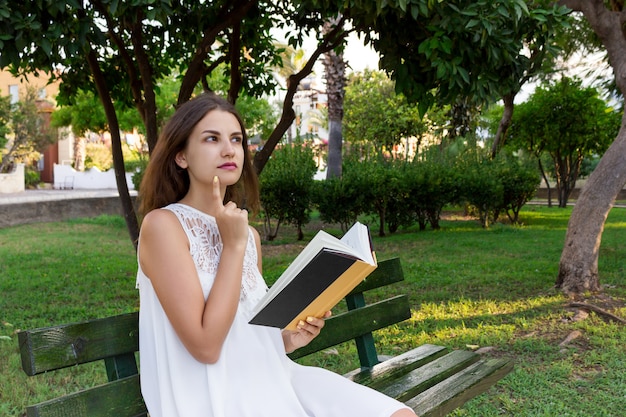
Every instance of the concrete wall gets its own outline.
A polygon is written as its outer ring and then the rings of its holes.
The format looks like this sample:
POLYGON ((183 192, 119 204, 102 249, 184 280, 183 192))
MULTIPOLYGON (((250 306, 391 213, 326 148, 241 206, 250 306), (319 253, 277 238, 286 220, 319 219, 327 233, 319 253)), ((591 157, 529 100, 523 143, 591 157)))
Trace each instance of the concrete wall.
POLYGON ((16 165, 12 173, 0 174, 0 193, 15 193, 24 192, 25 190, 24 164, 16 164, 16 165))
MULTIPOLYGON (((95 217, 103 214, 116 215, 123 215, 120 197, 110 197, 82 198, 73 199, 18 203, 12 204, 0 204, 0 228, 30 223, 62 221, 77 218, 95 217)), ((131 197, 134 202, 136 197, 131 197)))

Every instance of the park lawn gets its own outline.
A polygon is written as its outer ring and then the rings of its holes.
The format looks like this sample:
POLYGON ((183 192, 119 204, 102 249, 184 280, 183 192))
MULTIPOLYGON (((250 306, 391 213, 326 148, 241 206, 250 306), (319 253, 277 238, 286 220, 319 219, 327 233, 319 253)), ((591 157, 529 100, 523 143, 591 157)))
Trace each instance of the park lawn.
MULTIPOLYGON (((520 214, 521 226, 497 224, 486 230, 460 212, 447 211, 438 231, 402 230, 386 237, 372 236, 378 259, 400 256, 407 280, 397 290, 409 294, 413 309, 412 319, 376 333, 381 354, 392 355, 425 343, 441 344, 454 349, 487 349, 486 355, 510 357, 516 361, 515 370, 484 394, 454 412, 453 416, 619 416, 626 408, 626 327, 606 321, 594 314, 579 322, 567 307, 569 300, 553 288, 558 268, 558 263, 571 210, 528 205, 520 214), (569 336, 575 338, 567 344, 561 344, 569 336)), ((80 219, 67 222, 25 225, 0 230, 0 416, 21 416, 26 405, 101 382, 105 377, 103 371, 94 367, 86 371, 72 368, 50 375, 28 377, 21 371, 16 334, 18 330, 112 315, 137 310, 137 293, 134 287, 136 265, 135 252, 121 217, 102 216, 95 219, 80 219)), ((601 296, 590 294, 588 301, 626 318, 626 283, 624 279, 626 263, 626 209, 614 207, 607 222, 600 251, 600 274, 605 290, 601 296)), ((307 242, 296 242, 294 228, 284 227, 277 240, 263 245, 264 273, 268 282, 272 283, 307 242)), ((303 360, 341 372, 357 367, 351 355, 343 354, 355 349, 350 343, 303 360)), ((323 225, 314 219, 305 229, 307 241, 323 225)), ((333 234, 340 234, 337 228, 327 227, 333 234)))

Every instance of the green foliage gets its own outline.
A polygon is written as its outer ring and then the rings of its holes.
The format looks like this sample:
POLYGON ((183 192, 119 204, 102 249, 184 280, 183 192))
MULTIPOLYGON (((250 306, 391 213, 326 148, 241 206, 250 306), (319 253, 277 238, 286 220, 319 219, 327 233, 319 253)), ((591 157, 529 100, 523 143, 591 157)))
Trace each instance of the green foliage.
POLYGON ((298 231, 298 240, 303 239, 302 226, 309 222, 312 203, 314 176, 317 170, 313 155, 313 150, 299 141, 294 144, 285 145, 274 151, 272 158, 260 178, 261 203, 264 217, 265 236, 267 240, 272 240, 277 236, 280 225, 284 223, 289 223, 295 225, 298 231), (272 228, 272 221, 276 222, 272 228))
POLYGON ((522 157, 500 152, 496 158, 492 159, 474 147, 465 150, 459 159, 457 169, 459 170, 460 198, 475 210, 483 227, 487 228, 499 219, 499 215, 504 212, 512 223, 517 223, 520 210, 535 194, 541 178, 538 171, 529 160, 522 157))
POLYGON ((460 97, 469 97, 477 101, 486 101, 512 91, 518 91, 520 81, 529 67, 529 58, 522 53, 525 46, 532 45, 532 51, 542 51, 549 46, 556 27, 563 25, 568 12, 566 8, 553 5, 533 2, 530 7, 526 2, 519 0, 444 1, 414 0, 390 2, 380 0, 374 4, 362 1, 351 2, 350 15, 356 28, 368 33, 373 32, 377 34, 372 43, 381 56, 380 64, 396 81, 396 91, 404 93, 410 100, 418 102, 422 113, 436 101, 450 103, 460 97))
MULTIPOLYGON (((113 160, 110 147, 103 143, 96 143, 90 142, 85 145, 86 154, 85 161, 85 168, 86 170, 94 167, 103 172, 113 168, 113 160)), ((148 160, 147 156, 143 153, 130 149, 128 145, 125 142, 122 146, 122 150, 124 157, 125 172, 133 172, 146 167, 148 160)))
POLYGON ((72 104, 62 105, 52 114, 51 121, 51 125, 55 127, 71 127, 73 133, 77 136, 83 136, 89 131, 99 133, 104 132, 107 128, 107 122, 101 102, 93 92, 81 90, 72 99, 72 104))
POLYGON ((413 136, 419 137, 425 133, 426 127, 420 116, 417 105, 409 104, 403 94, 396 94, 394 90, 394 83, 383 72, 366 70, 363 74, 353 74, 350 78, 346 87, 344 102, 343 134, 347 142, 362 146, 371 146, 375 154, 379 154, 384 150, 388 150, 405 138, 413 136))
POLYGON ((107 171, 112 168, 113 164, 112 158, 111 151, 109 147, 101 143, 87 143, 85 147, 86 152, 85 161, 85 169, 87 170, 95 167, 99 170, 103 172, 107 171))
POLYGON ((491 224, 497 220, 500 208, 504 205, 504 188, 500 179, 497 174, 498 172, 494 163, 487 157, 481 155, 474 151, 469 151, 464 154, 459 166, 463 173, 461 180, 461 199, 476 210, 480 221, 484 228, 488 228, 491 224))
POLYGON ((555 177, 559 194, 559 206, 564 208, 579 175, 583 158, 597 154, 601 156, 617 135, 621 122, 621 112, 616 111, 600 98, 598 90, 592 87, 583 87, 580 80, 564 78, 545 87, 540 87, 529 97, 528 101, 517 106, 509 131, 511 147, 524 149, 539 158, 544 153, 549 154, 552 161, 552 171, 555 177))
POLYGON ((418 222, 422 231, 429 222, 434 229, 439 228, 439 218, 443 206, 457 203, 458 185, 458 172, 453 165, 438 156, 438 152, 431 152, 430 157, 410 162, 400 159, 381 157, 360 158, 352 154, 344 160, 343 175, 341 180, 325 181, 323 193, 317 193, 316 205, 320 212, 320 218, 326 222, 339 222, 344 230, 361 215, 368 215, 379 220, 378 235, 383 237, 388 233, 395 233, 401 226, 410 227, 418 222))
POLYGON ((527 158, 519 157, 515 157, 505 152, 500 152, 495 162, 497 165, 497 175, 503 186, 503 204, 502 208, 506 213, 510 221, 515 224, 519 222, 519 212, 526 203, 534 197, 541 180, 541 175, 535 164, 527 158))
POLYGON ((0 95, 0 158, 5 151, 5 148, 9 140, 8 136, 10 132, 10 125, 9 127, 11 110, 10 96, 4 96, 0 95))
MULTIPOLYGON (((0 2, 0 46, 3 52, 0 58, 0 68, 11 66, 17 73, 24 74, 35 71, 47 71, 62 80, 58 102, 71 105, 74 98, 86 91, 96 93, 96 84, 104 85, 109 89, 101 100, 115 104, 117 111, 130 108, 136 113, 133 124, 145 124, 145 131, 150 149, 155 144, 158 125, 167 112, 161 113, 155 97, 163 86, 160 82, 173 74, 180 74, 177 92, 169 97, 169 106, 188 99, 215 71, 233 78, 229 94, 234 100, 243 90, 253 97, 271 93, 277 84, 269 68, 279 61, 269 31, 276 26, 276 21, 282 10, 268 3, 241 2, 235 5, 225 0, 207 2, 175 3, 165 0, 138 0, 130 2, 106 1, 98 5, 88 2, 42 0, 23 3, 0 2)), ((116 116, 123 126, 127 118, 121 113, 116 116)))
POLYGON ((424 230, 429 223, 433 229, 440 229, 439 221, 441 212, 446 205, 457 204, 460 191, 460 178, 462 174, 454 165, 454 160, 445 153, 440 151, 439 147, 433 147, 420 158, 416 158, 410 163, 405 165, 403 183, 406 187, 404 202, 405 206, 404 210, 408 215, 408 221, 403 225, 410 226, 416 221, 419 225, 420 230, 424 230))
POLYGON ((265 99, 257 98, 244 94, 237 100, 236 107, 243 119, 247 132, 249 138, 253 138, 254 136, 258 136, 260 140, 264 140, 268 138, 275 126, 278 119, 275 110, 269 102, 265 99))
POLYGON ((362 184, 363 193, 365 198, 364 214, 372 215, 377 217, 379 222, 378 236, 386 236, 385 225, 389 225, 390 232, 396 230, 399 222, 400 213, 399 212, 400 207, 395 202, 396 196, 400 195, 402 188, 402 183, 401 172, 397 168, 398 164, 403 164, 404 162, 386 158, 382 156, 374 156, 363 159, 356 170, 352 170, 351 175, 358 175, 362 184))
POLYGON ((11 105, 11 109, 9 115, 9 124, 11 137, 3 154, 0 163, 0 172, 4 172, 13 163, 25 163, 26 166, 39 160, 41 154, 48 146, 56 141, 56 135, 48 128, 44 115, 40 111, 38 105, 44 106, 45 102, 38 102, 38 91, 34 88, 27 88, 25 94, 21 96, 19 101, 11 105))
POLYGON ((144 174, 149 160, 145 154, 141 153, 135 152, 136 158, 130 161, 125 159, 125 168, 126 172, 131 172, 133 173, 131 178, 135 191, 139 192, 141 182, 144 174))
MULTIPOLYGON (((315 182, 314 186, 313 203, 315 207, 319 212, 320 218, 324 223, 331 224, 339 224, 343 232, 346 232, 364 211, 365 199, 365 195, 361 188, 366 184, 356 175, 349 175, 354 171, 343 168, 343 177, 334 177, 315 182)), ((344 168, 346 165, 344 160, 344 168)))
POLYGON ((41 181, 40 174, 38 170, 33 169, 33 167, 29 165, 25 167, 24 176, 25 182, 25 186, 27 189, 31 189, 36 188, 36 187, 41 181))
POLYGON ((511 223, 517 223, 520 209, 534 196, 540 181, 539 173, 534 164, 526 158, 504 153, 493 160, 474 146, 456 146, 442 150, 439 146, 433 146, 412 161, 379 157, 366 158, 350 155, 344 159, 343 176, 319 182, 315 188, 314 205, 319 211, 321 220, 328 224, 339 224, 344 231, 361 216, 370 215, 379 221, 378 236, 384 236, 386 232, 395 233, 399 227, 409 228, 418 223, 420 231, 426 229, 428 223, 434 229, 439 229, 441 213, 444 207, 465 204, 476 211, 483 227, 487 228, 498 219, 501 213, 506 213, 511 223))

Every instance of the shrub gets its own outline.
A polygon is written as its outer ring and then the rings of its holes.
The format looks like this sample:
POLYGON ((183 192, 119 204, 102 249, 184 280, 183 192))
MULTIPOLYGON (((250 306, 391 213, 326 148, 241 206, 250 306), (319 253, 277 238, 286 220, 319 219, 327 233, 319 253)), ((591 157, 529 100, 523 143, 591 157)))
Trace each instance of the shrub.
POLYGON ((490 224, 496 221, 500 211, 504 205, 504 188, 494 162, 485 156, 481 156, 473 152, 469 152, 464 155, 460 161, 459 168, 463 174, 460 177, 460 183, 461 187, 460 200, 465 202, 471 206, 470 209, 475 209, 483 227, 488 228, 490 224))
POLYGON ((501 152, 496 160, 497 168, 497 174, 503 186, 503 203, 502 208, 505 212, 512 223, 517 223, 520 210, 528 201, 534 197, 541 180, 540 172, 534 163, 501 152))
POLYGON ((385 236, 385 224, 394 233, 401 221, 402 206, 399 197, 402 193, 402 177, 401 172, 398 168, 404 162, 400 162, 380 156, 375 156, 362 161, 358 166, 358 169, 352 169, 350 175, 357 175, 360 180, 360 188, 364 198, 364 212, 378 217, 379 221, 379 236, 385 236))
POLYGON ((126 171, 134 172, 131 177, 135 191, 139 192, 140 185, 146 168, 149 160, 147 157, 141 156, 140 158, 128 166, 126 167, 126 171))
POLYGON ((434 229, 439 229, 439 224, 441 211, 446 205, 457 203, 459 199, 460 173, 458 168, 438 150, 434 150, 408 164, 406 168, 405 179, 407 190, 407 209, 411 216, 411 221, 418 223, 421 231, 425 229, 428 223, 434 229))
POLYGON ((30 166, 26 166, 24 174, 25 182, 25 187, 28 189, 32 189, 36 188, 41 181, 40 172, 34 168, 30 166))
POLYGON ((277 236, 280 225, 284 222, 292 223, 297 229, 298 240, 303 240, 302 226, 310 221, 310 209, 312 205, 312 198, 314 178, 317 168, 314 161, 312 149, 301 143, 291 144, 275 149, 269 162, 264 169, 260 177, 261 204, 263 209, 265 236, 266 240, 273 240, 277 236), (276 223, 274 228, 270 225, 273 219, 276 223))
POLYGON ((327 224, 339 223, 342 231, 346 232, 351 225, 356 222, 359 216, 364 213, 365 201, 366 197, 363 189, 367 186, 367 178, 362 178, 359 174, 360 162, 349 158, 346 160, 344 159, 342 168, 343 176, 315 182, 313 198, 314 203, 320 214, 320 219, 327 224))

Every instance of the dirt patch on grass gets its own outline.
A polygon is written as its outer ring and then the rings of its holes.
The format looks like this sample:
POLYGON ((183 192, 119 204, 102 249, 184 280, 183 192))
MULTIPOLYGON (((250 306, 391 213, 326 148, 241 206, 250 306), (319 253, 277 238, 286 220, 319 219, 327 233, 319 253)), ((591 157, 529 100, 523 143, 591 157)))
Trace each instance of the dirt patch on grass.
POLYGON ((270 245, 265 244, 262 249, 263 251, 263 256, 273 257, 283 255, 296 254, 300 252, 304 247, 304 243, 301 244, 289 243, 288 244, 270 245))

